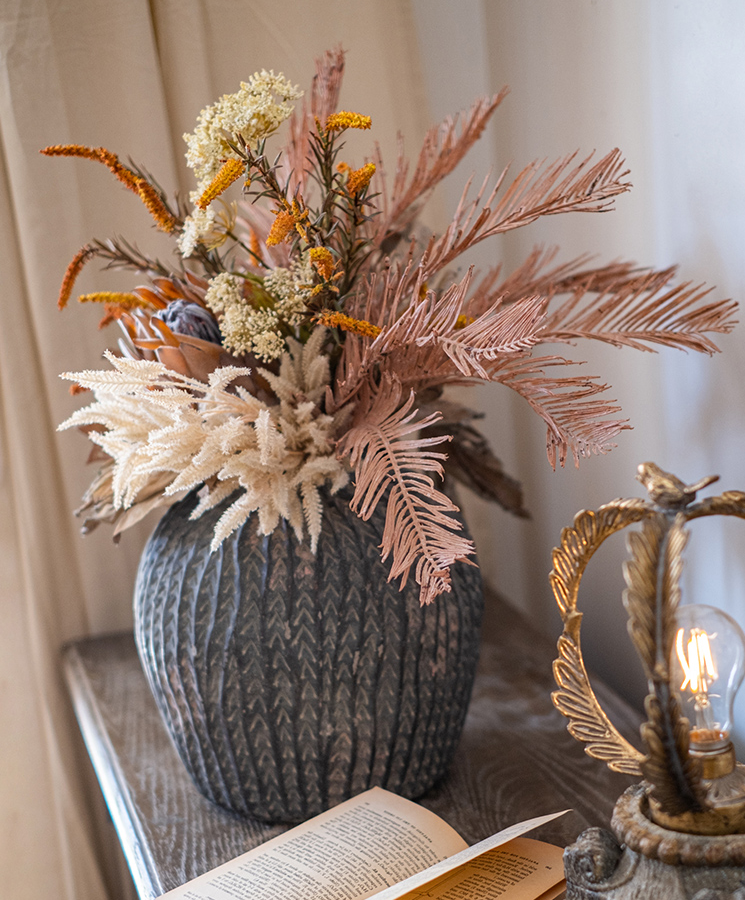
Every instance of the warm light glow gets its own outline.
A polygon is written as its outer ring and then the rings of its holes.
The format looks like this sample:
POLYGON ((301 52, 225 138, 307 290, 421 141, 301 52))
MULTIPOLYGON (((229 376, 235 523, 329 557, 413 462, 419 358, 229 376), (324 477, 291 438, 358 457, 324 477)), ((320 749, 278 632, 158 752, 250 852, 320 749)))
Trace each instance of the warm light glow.
POLYGON ((693 627, 690 631, 691 636, 688 642, 686 655, 683 641, 685 629, 681 628, 677 631, 676 644, 677 655, 685 677, 680 686, 681 692, 690 685, 690 690, 695 693, 707 693, 709 685, 719 676, 713 660, 708 634, 702 629, 693 627))

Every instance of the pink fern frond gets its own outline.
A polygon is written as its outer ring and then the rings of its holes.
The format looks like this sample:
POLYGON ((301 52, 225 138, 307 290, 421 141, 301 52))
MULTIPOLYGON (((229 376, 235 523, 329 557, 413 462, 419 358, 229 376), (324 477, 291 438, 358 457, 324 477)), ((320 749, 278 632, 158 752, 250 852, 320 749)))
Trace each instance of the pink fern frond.
POLYGON ((281 155, 282 165, 287 175, 288 193, 293 195, 297 189, 304 192, 307 179, 312 167, 309 138, 315 127, 316 118, 323 122, 332 112, 336 111, 344 70, 344 52, 341 48, 331 51, 326 51, 323 56, 315 60, 316 73, 313 79, 310 99, 310 103, 304 100, 300 111, 295 111, 289 120, 289 137, 281 155))
POLYGON ((544 340, 541 329, 544 320, 547 301, 539 295, 502 308, 499 301, 491 308, 461 329, 440 333, 435 325, 430 334, 417 340, 419 346, 434 344, 441 348, 460 373, 468 377, 476 377, 489 380, 489 374, 483 363, 503 357, 529 351, 544 340))
POLYGON ((423 200, 439 182, 455 168, 470 148, 480 137, 490 118, 509 91, 505 88, 498 94, 477 100, 469 111, 448 118, 427 132, 418 160, 410 181, 408 181, 408 162, 404 154, 402 141, 399 136, 399 150, 391 197, 384 200, 385 215, 377 227, 376 243, 381 243, 390 232, 402 227, 414 218, 423 200))
POLYGON ((571 296, 547 319, 545 340, 570 341, 580 338, 590 338, 618 346, 628 346, 641 350, 652 350, 651 344, 709 353, 718 352, 718 347, 706 333, 722 334, 730 332, 736 323, 734 316, 738 305, 732 300, 703 302, 712 289, 686 282, 670 286, 675 270, 669 269, 662 272, 647 272, 634 279, 621 280, 619 284, 610 283, 599 295, 586 300, 594 285, 590 282, 578 282, 571 296))
POLYGON ((506 174, 505 169, 487 198, 483 187, 472 202, 466 203, 464 194, 450 226, 443 235, 430 241, 422 262, 426 278, 443 269, 471 247, 483 240, 528 224, 544 216, 572 212, 600 212, 611 208, 614 197, 630 189, 630 184, 623 180, 627 173, 618 149, 610 152, 593 166, 589 166, 591 156, 575 164, 576 153, 558 160, 544 169, 539 161, 533 162, 522 170, 497 202, 497 197, 506 174))
POLYGON ((399 577, 403 588, 413 566, 422 604, 430 603, 439 593, 450 591, 449 565, 475 553, 472 542, 456 533, 462 526, 451 514, 458 510, 451 500, 436 488, 430 472, 440 476, 446 454, 430 449, 450 439, 446 434, 425 438, 412 435, 440 420, 439 412, 421 418, 413 407, 415 396, 412 391, 403 403, 403 386, 393 377, 386 377, 364 405, 364 412, 339 443, 339 455, 348 457, 355 470, 356 489, 350 507, 363 519, 369 518, 383 497, 387 495, 385 524, 382 547, 384 561, 392 555, 389 581, 399 577))
POLYGON ((489 379, 503 384, 520 394, 547 425, 547 455, 553 469, 557 462, 563 467, 570 452, 577 467, 581 458, 605 453, 615 447, 611 440, 622 431, 630 427, 625 420, 614 418, 621 409, 616 402, 598 396, 607 391, 608 385, 597 382, 595 376, 550 377, 544 369, 571 364, 569 360, 553 356, 495 361, 489 379))

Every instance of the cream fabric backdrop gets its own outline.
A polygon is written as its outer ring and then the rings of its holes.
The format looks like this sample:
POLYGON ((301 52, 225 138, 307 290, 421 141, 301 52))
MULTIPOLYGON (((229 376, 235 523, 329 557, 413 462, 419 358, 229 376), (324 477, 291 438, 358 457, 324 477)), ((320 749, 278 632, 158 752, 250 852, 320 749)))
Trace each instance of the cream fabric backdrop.
MULTIPOLYGON (((0 4, 0 134, 3 254, 0 335, 0 586, 5 627, 0 632, 0 893, 9 900, 49 897, 77 900, 119 896, 117 866, 106 858, 100 802, 59 675, 59 647, 69 637, 130 626, 130 594, 140 547, 152 522, 114 547, 104 527, 83 541, 71 513, 88 481, 85 440, 75 433, 55 434, 55 427, 76 405, 57 373, 97 365, 111 335, 96 333, 97 312, 77 306, 60 315, 54 306, 61 275, 74 252, 92 237, 121 233, 150 248, 159 240, 138 202, 91 162, 40 157, 37 149, 54 142, 104 145, 145 165, 168 189, 188 190, 181 133, 192 128, 198 110, 260 67, 274 68, 307 85, 314 56, 340 43, 348 50, 344 105, 372 114, 376 135, 391 159, 397 130, 402 130, 412 151, 428 123, 507 83, 513 89, 480 148, 462 167, 462 174, 572 151, 623 147, 636 187, 611 216, 559 219, 525 231, 481 254, 479 262, 518 261, 534 242, 560 243, 569 254, 591 250, 606 259, 625 257, 651 264, 685 263, 684 274, 717 283, 724 294, 738 295, 743 284, 741 166, 743 23, 739 0, 713 2, 622 0, 367 0, 298 0, 280 5, 261 0, 3 0, 0 4), (717 148, 716 169, 706 165, 712 141, 717 148)), ((521 524, 473 499, 467 505, 486 576, 553 634, 557 624, 546 580, 552 546, 577 509, 636 492, 633 473, 639 460, 652 458, 691 479, 720 470, 726 487, 745 487, 739 456, 742 352, 738 335, 721 342, 728 352, 714 361, 607 351, 586 355, 609 382, 635 427, 611 456, 585 461, 579 471, 551 472, 545 460, 543 428, 506 392, 477 390, 496 450, 524 482, 534 521, 521 524), (688 412, 692 390, 696 399, 696 420, 688 412)), ((606 676, 633 696, 618 585, 601 571, 591 584, 595 621, 586 638, 606 676)), ((99 274, 92 264, 80 279, 80 290, 127 286, 127 276, 99 274)), ((455 186, 437 196, 431 222, 441 223, 458 190, 455 186)), ((735 565, 734 588, 744 579, 736 545, 728 542, 724 562, 735 565)))
MULTIPOLYGON (((102 169, 78 160, 51 160, 37 154, 44 145, 69 142, 106 146, 147 166, 167 188, 188 190, 181 134, 192 129, 199 110, 261 67, 279 69, 301 85, 310 83, 314 57, 341 42, 350 52, 345 98, 373 116, 379 138, 391 150, 399 127, 417 141, 426 123, 411 14, 407 3, 313 2, 279 6, 266 0, 252 2, 171 0, 104 2, 97 0, 6 0, 0 4, 0 127, 2 159, 2 325, 0 329, 0 395, 2 403, 0 578, 4 624, 0 636, 0 895, 11 900, 47 897, 90 900, 116 895, 116 873, 103 862, 94 789, 86 775, 88 765, 59 676, 59 648, 66 638, 129 626, 132 585, 141 543, 152 522, 115 548, 104 528, 83 540, 71 515, 91 474, 85 471, 86 441, 76 433, 55 434, 55 426, 76 406, 58 372, 98 366, 102 350, 115 336, 96 333, 97 311, 78 307, 61 314, 54 307, 59 284, 70 257, 92 237, 121 233, 150 248, 157 239, 144 208, 102 169)), ((92 265, 79 282, 82 291, 127 284, 122 277, 99 274, 92 265)))

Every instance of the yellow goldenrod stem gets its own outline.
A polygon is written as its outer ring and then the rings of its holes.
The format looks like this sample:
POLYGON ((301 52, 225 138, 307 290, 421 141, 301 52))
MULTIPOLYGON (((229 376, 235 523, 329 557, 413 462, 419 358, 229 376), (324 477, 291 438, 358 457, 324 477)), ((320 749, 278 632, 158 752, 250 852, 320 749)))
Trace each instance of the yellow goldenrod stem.
POLYGON ((326 121, 325 126, 325 132, 338 131, 344 130, 348 128, 363 129, 369 129, 371 126, 371 117, 352 112, 346 111, 340 111, 329 116, 326 121))
POLYGON ((266 246, 274 246, 279 244, 286 240, 293 230, 295 226, 295 219, 292 213, 286 210, 279 210, 277 214, 266 239, 266 246))
POLYGON ((250 228, 249 235, 249 243, 248 250, 249 252, 259 264, 264 264, 260 241, 256 231, 252 228, 250 228))
POLYGON ((369 163, 359 169, 353 171, 348 175, 347 184, 347 189, 350 195, 355 196, 364 190, 368 186, 376 168, 373 163, 369 163))
POLYGON ((460 330, 466 327, 471 324, 475 321, 474 317, 467 316, 464 314, 460 314, 457 318, 454 327, 455 330, 460 330))
POLYGON ((334 259, 330 251, 325 247, 314 247, 309 250, 311 263, 315 267, 323 281, 328 281, 332 278, 335 264, 334 259))
POLYGON ((104 291, 81 294, 78 298, 78 302, 89 302, 115 305, 121 308, 130 309, 140 307, 146 307, 150 304, 134 293, 104 291))

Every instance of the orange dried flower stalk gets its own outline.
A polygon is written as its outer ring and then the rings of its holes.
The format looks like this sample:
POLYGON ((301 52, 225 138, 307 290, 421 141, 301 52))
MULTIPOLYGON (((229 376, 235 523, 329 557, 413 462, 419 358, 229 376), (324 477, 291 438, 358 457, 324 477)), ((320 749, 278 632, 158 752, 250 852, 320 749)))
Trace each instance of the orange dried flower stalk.
POLYGON ((143 180, 121 163, 117 155, 105 148, 97 148, 100 161, 107 166, 112 173, 127 187, 135 193, 140 193, 140 181, 143 180))
POLYGON ((291 235, 295 227, 295 218, 290 210, 278 210, 275 218, 266 240, 267 246, 274 246, 279 244, 288 239, 291 235))
POLYGON ((162 231, 169 233, 173 233, 178 225, 178 221, 170 212, 153 186, 143 178, 138 178, 138 191, 140 197, 162 231))
POLYGON ((95 247, 91 245, 86 245, 81 248, 68 265, 60 289, 57 306, 60 310, 65 308, 71 296, 74 285, 80 272, 85 264, 97 251, 95 247))
POLYGON ((237 159, 228 159, 223 165, 218 173, 199 198, 197 205, 201 210, 206 210, 210 203, 223 193, 236 181, 245 173, 245 163, 237 159))
POLYGON ((103 163, 126 187, 134 192, 139 194, 138 176, 120 162, 118 156, 104 147, 92 148, 83 145, 71 144, 69 145, 55 145, 46 147, 40 151, 43 155, 73 157, 89 159, 103 163))
POLYGON ((309 252, 311 261, 321 277, 324 281, 329 281, 333 276, 335 262, 332 253, 325 247, 312 247, 309 252))
POLYGON ((359 169, 351 171, 347 180, 347 189, 350 194, 355 196, 367 188, 376 169, 374 163, 369 163, 359 169))
POLYGON ((109 304, 125 309, 139 308, 148 307, 150 304, 134 293, 121 292, 102 291, 83 294, 78 297, 78 301, 82 303, 90 302, 94 303, 109 304))
POLYGON ((140 197, 160 228, 167 233, 173 233, 179 221, 171 214, 156 190, 147 180, 122 164, 116 154, 103 147, 93 148, 74 144, 72 145, 53 145, 40 150, 43 155, 52 156, 64 156, 91 159, 102 163, 130 190, 140 197))
POLYGON ((344 313, 326 310, 316 316, 314 321, 326 327, 333 328, 339 328, 344 331, 351 332, 366 337, 375 338, 381 333, 382 329, 366 320, 356 319, 349 316, 344 313))

